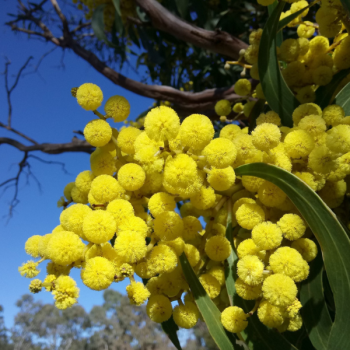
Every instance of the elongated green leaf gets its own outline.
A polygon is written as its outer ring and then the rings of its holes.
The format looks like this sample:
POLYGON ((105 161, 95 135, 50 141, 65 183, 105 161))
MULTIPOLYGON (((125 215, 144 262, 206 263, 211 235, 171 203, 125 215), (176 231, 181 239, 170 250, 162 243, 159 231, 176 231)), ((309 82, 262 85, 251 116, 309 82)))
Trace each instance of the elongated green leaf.
MULTIPOLYGON (((235 287, 235 281, 233 273, 234 257, 233 249, 232 250, 231 248, 231 253, 229 257, 227 259, 227 265, 225 269, 225 273, 226 285, 228 295, 231 307, 232 305, 233 307, 233 298, 236 292, 235 287)), ((229 210, 228 213, 226 231, 226 238, 230 241, 231 245, 232 249, 233 248, 232 222, 232 210, 229 210)))
POLYGON ((334 103, 342 107, 344 110, 346 116, 350 115, 350 83, 348 83, 337 95, 335 98, 334 103))
POLYGON ((332 321, 327 309, 323 289, 322 277, 323 273, 323 264, 322 255, 319 253, 315 260, 311 264, 311 271, 307 280, 302 283, 300 291, 300 300, 303 306, 301 311, 304 323, 311 341, 314 346, 319 350, 327 350, 328 342, 332 326, 332 321))
POLYGON ((236 175, 240 176, 247 175, 260 177, 273 183, 284 191, 298 209, 313 232, 321 247, 325 266, 327 274, 334 296, 336 308, 336 313, 335 318, 329 338, 327 350, 345 349, 349 346, 350 312, 350 305, 349 301, 350 289, 350 240, 341 224, 337 219, 335 215, 312 189, 302 181, 294 175, 278 167, 262 163, 254 163, 241 166, 235 169, 236 175))
POLYGON ((109 42, 104 30, 104 14, 103 16, 105 4, 102 4, 97 7, 94 11, 92 16, 91 25, 95 35, 99 40, 103 41, 109 46, 113 46, 113 44, 109 42))
POLYGON ((189 6, 188 0, 175 0, 177 8, 182 18, 186 18, 186 17, 188 14, 188 4, 189 6))
MULTIPOLYGON (((309 4, 311 5, 307 6, 300 10, 286 17, 279 21, 278 28, 278 32, 279 32, 286 26, 303 12, 307 9, 314 5, 309 4)), ((277 45, 279 46, 278 43, 277 45)))
POLYGON ((182 350, 179 340, 176 333, 179 329, 177 325, 175 323, 173 319, 173 317, 170 318, 170 319, 160 324, 163 330, 168 336, 170 340, 171 340, 173 344, 178 350, 182 350))
POLYGON ((120 1, 121 0, 112 0, 113 4, 118 15, 121 17, 120 1))
MULTIPOLYGON (((280 47, 283 41, 283 34, 278 28, 278 31, 276 35, 276 44, 279 48, 280 47)), ((273 12, 273 10, 277 7, 278 3, 278 1, 274 0, 276 1, 272 4, 268 6, 268 11, 270 17, 273 12)))
POLYGON ((207 294, 190 265, 184 252, 179 258, 181 263, 184 274, 199 309, 208 328, 209 332, 219 348, 219 349, 224 350, 242 349, 242 347, 236 344, 236 341, 232 333, 227 332, 221 324, 221 314, 219 310, 207 294))
POLYGON ((316 98, 315 103, 321 107, 321 109, 323 109, 329 105, 331 103, 333 95, 335 92, 340 83, 350 72, 350 67, 349 69, 343 70, 334 75, 330 83, 325 86, 323 86, 319 87, 316 91, 316 98))
POLYGON ((277 58, 276 47, 276 36, 280 15, 286 2, 281 1, 273 11, 266 24, 263 31, 260 43, 260 47, 258 59, 259 65, 259 75, 263 92, 268 103, 272 110, 279 114, 283 125, 291 127, 293 126, 292 117, 292 113, 299 103, 287 85, 282 76, 277 58))
POLYGON ((249 116, 249 133, 250 133, 255 129, 256 125, 256 120, 263 111, 264 106, 265 104, 265 100, 259 99, 255 104, 249 116))

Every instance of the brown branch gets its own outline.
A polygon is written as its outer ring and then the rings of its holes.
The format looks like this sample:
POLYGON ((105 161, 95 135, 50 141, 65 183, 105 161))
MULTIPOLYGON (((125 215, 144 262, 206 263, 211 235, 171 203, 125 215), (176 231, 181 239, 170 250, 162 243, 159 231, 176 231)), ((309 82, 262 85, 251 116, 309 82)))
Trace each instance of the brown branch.
POLYGON ((239 58, 239 51, 248 47, 248 45, 242 41, 226 32, 218 30, 214 31, 206 30, 190 24, 170 12, 155 0, 135 0, 136 4, 142 8, 148 15, 154 28, 172 35, 180 40, 185 41, 201 48, 235 59, 239 58))

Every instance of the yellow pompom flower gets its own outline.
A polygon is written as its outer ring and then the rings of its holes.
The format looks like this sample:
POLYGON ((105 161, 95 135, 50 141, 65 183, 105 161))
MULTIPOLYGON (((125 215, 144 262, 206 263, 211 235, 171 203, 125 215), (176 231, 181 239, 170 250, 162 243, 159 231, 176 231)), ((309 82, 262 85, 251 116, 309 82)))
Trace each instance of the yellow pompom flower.
POLYGON ((228 258, 231 252, 231 245, 229 241, 225 237, 219 236, 214 236, 210 238, 206 241, 205 247, 205 251, 207 255, 211 260, 218 261, 222 261, 228 258))
POLYGON ((309 273, 309 266, 298 251, 292 248, 288 247, 281 247, 276 250, 270 257, 269 262, 270 267, 274 273, 287 275, 295 281, 299 282, 306 279, 309 273))
POLYGON ((321 116, 315 115, 311 115, 305 117, 299 122, 298 127, 303 130, 304 130, 313 136, 318 135, 326 131, 326 125, 325 121, 321 116))
POLYGON ((119 257, 126 263, 133 264, 145 257, 147 250, 146 242, 144 237, 137 232, 133 231, 123 231, 116 238, 114 247, 119 257))
POLYGON ((170 300, 166 297, 162 295, 152 295, 149 299, 148 304, 147 302, 146 310, 147 314, 151 320, 157 323, 162 323, 166 321, 171 317, 172 313, 172 306, 170 300))
POLYGON ((87 215, 84 219, 83 224, 83 233, 87 240, 93 243, 104 243, 112 239, 116 231, 116 223, 112 214, 106 211, 97 210, 99 211, 93 211, 87 215))
POLYGON ((78 175, 75 180, 75 185, 78 189, 80 191, 84 193, 88 193, 90 190, 91 184, 93 180, 95 177, 91 171, 87 170, 80 173, 78 175))
POLYGON ((189 262, 192 267, 196 266, 200 260, 200 254, 198 250, 194 245, 190 244, 185 244, 184 251, 185 254, 189 262))
POLYGON ((180 237, 179 237, 174 240, 170 241, 161 241, 157 244, 161 245, 164 244, 168 246, 173 249, 177 256, 180 256, 184 250, 185 248, 185 244, 184 240, 180 237))
POLYGON ((84 265, 81 271, 81 277, 82 281, 85 285, 91 289, 99 291, 99 290, 103 290, 108 288, 114 280, 115 272, 113 265, 110 261, 103 257, 98 257, 98 256, 88 260, 84 265))
POLYGON ((176 201, 175 203, 174 197, 165 192, 158 192, 153 195, 149 200, 148 205, 149 210, 153 217, 157 217, 160 214, 166 211, 172 211, 174 210, 176 206, 176 201))
POLYGON ((88 198, 87 193, 81 192, 75 185, 72 189, 71 193, 72 201, 76 203, 87 204, 88 202, 88 198))
POLYGON ((315 115, 322 116, 322 112, 321 108, 317 105, 313 103, 304 103, 306 104, 302 104, 295 109, 292 115, 293 121, 295 125, 298 125, 301 119, 307 116, 311 115, 315 115))
POLYGON ((127 294, 131 304, 139 306, 143 304, 150 296, 151 294, 148 290, 143 284, 142 282, 132 282, 131 284, 126 287, 127 294))
MULTIPOLYGON (((244 57, 247 62, 251 64, 256 64, 258 60, 259 49, 259 45, 253 44, 254 45, 249 45, 247 49, 245 50, 244 57)), ((262 2, 270 4, 272 3, 272 0, 259 0, 262 4, 262 2)))
POLYGON ((254 203, 243 203, 238 209, 236 212, 236 219, 238 223, 241 227, 246 229, 251 230, 258 224, 264 221, 265 219, 265 213, 264 211, 258 204, 254 203))
POLYGON ((28 278, 32 278, 37 276, 40 272, 40 271, 41 270, 37 269, 38 263, 31 260, 25 263, 21 264, 23 265, 19 267, 18 270, 21 275, 22 276, 28 278))
POLYGON ((177 264, 178 260, 176 253, 173 249, 166 245, 158 245, 153 248, 147 259, 148 263, 148 269, 152 275, 160 274, 161 273, 170 272, 174 270, 177 264))
POLYGON ((157 141, 162 141, 171 140, 175 139, 179 131, 180 127, 180 120, 176 112, 172 108, 165 106, 161 106, 152 109, 148 113, 145 119, 145 131, 150 139, 157 141))
POLYGON ((268 181, 266 181, 259 187, 258 194, 259 200, 266 206, 271 207, 275 207, 281 204, 285 201, 286 197, 286 194, 278 187, 272 183, 268 181))
POLYGON ((336 208, 341 205, 344 199, 344 196, 346 192, 347 186, 344 180, 339 180, 341 181, 333 182, 327 181, 325 185, 318 193, 319 195, 326 204, 331 208, 336 208))
POLYGON ((216 138, 207 145, 202 152, 202 155, 206 156, 207 162, 212 166, 219 169, 225 168, 233 164, 237 156, 237 152, 236 148, 233 143, 229 140, 225 138, 216 138))
POLYGON ((303 220, 299 215, 295 214, 285 214, 277 223, 277 224, 281 229, 285 238, 292 241, 298 239, 304 235, 306 228, 306 226, 303 220))
POLYGON ((231 306, 229 307, 228 307, 222 312, 221 317, 221 322, 226 330, 233 333, 238 333, 242 331, 246 328, 248 324, 247 317, 246 313, 240 308, 236 306, 231 306))
POLYGON ((312 22, 306 21, 305 22, 299 25, 297 29, 297 33, 300 39, 301 38, 307 38, 307 39, 312 37, 315 31, 315 27, 314 27, 312 22))
POLYGON ((263 300, 259 305, 259 307, 257 313, 259 320, 265 325, 269 327, 274 328, 278 327, 282 325, 285 319, 284 317, 284 313, 280 307, 270 304, 267 300, 263 300))
POLYGON ((85 126, 84 131, 84 136, 87 142, 93 146, 96 147, 101 147, 106 145, 110 140, 112 136, 112 129, 109 124, 105 121, 100 119, 96 119, 91 121, 85 126))
POLYGON ((47 250, 48 256, 53 262, 59 265, 68 265, 72 263, 77 260, 82 258, 85 247, 79 236, 72 232, 68 231, 61 231, 53 234, 47 246, 47 250))
POLYGON ((214 206, 215 204, 216 198, 214 189, 210 186, 206 187, 202 186, 200 190, 194 195, 190 197, 190 201, 193 206, 197 209, 202 210, 206 210, 214 206))
POLYGON ((254 227, 252 231, 252 238, 257 247, 261 249, 268 250, 277 248, 281 243, 283 238, 282 231, 279 226, 268 221, 259 224, 254 227))
POLYGON ((141 166, 133 163, 129 163, 122 166, 119 170, 118 174, 118 178, 119 182, 123 188, 124 188, 128 191, 135 191, 141 188, 145 182, 146 176, 145 172, 141 166))
POLYGON ((244 96, 250 95, 251 91, 251 84, 249 80, 247 79, 239 79, 235 84, 234 86, 234 90, 237 95, 244 96))
POLYGON ((54 282, 56 281, 57 277, 56 275, 47 275, 44 280, 42 284, 46 291, 52 292, 53 291, 55 286, 54 282))
POLYGON ((77 303, 77 299, 79 296, 79 289, 76 285, 76 283, 71 277, 67 276, 60 276, 55 282, 55 286, 52 292, 55 300, 55 306, 59 309, 66 309, 72 306, 77 303))
POLYGON ((226 116, 230 114, 231 110, 231 105, 230 101, 224 99, 222 100, 217 101, 214 108, 217 115, 220 116, 226 116))
POLYGON ((175 307, 173 311, 173 315, 174 321, 179 327, 187 329, 193 328, 196 324, 198 320, 199 316, 199 312, 197 306, 192 302, 188 302, 184 305, 179 305, 175 307))
POLYGON ((327 134, 328 134, 326 140, 326 144, 329 149, 335 153, 339 153, 344 154, 349 152, 350 150, 350 125, 339 125, 332 127, 327 134))
POLYGON ((208 175, 207 179, 209 183, 215 190, 220 191, 224 191, 229 189, 234 183, 236 178, 235 173, 232 167, 228 165, 228 167, 222 169, 218 169, 214 167, 211 169, 209 174, 208 175))
POLYGON ((208 270, 208 273, 217 279, 220 284, 220 286, 223 286, 225 283, 225 270, 223 266, 217 265, 219 266, 214 266, 208 270))
POLYGON ((313 52, 318 55, 324 53, 326 53, 329 48, 329 39, 323 36, 319 35, 310 40, 310 51, 313 52))
POLYGON ((121 129, 117 138, 117 144, 119 148, 120 148, 122 152, 132 155, 135 153, 135 149, 134 145, 136 138, 140 135, 142 131, 134 127, 130 126, 129 127, 121 129))
MULTIPOLYGON (((240 243, 239 244, 237 248, 237 254, 240 260, 241 259, 247 255, 254 255, 258 256, 259 259, 263 260, 266 254, 266 251, 261 249, 254 243, 253 239, 249 238, 250 239, 246 239, 240 243)), ((262 224, 258 224, 253 230, 255 229, 262 224)))
POLYGON ((113 177, 109 175, 100 175, 93 180, 91 184, 90 194, 101 204, 108 203, 115 199, 124 197, 125 191, 124 187, 113 177))
POLYGON ((296 240, 292 243, 291 247, 299 252, 304 260, 308 262, 309 262, 316 258, 318 252, 317 245, 311 240, 307 238, 301 238, 296 240))
POLYGON ((62 228, 66 231, 70 231, 75 233, 79 236, 85 239, 83 231, 83 223, 84 219, 88 214, 92 212, 91 208, 86 205, 82 204, 75 204, 62 211, 60 217, 60 221, 62 228))
POLYGON ((257 126, 252 133, 252 141, 255 147, 260 150, 265 151, 267 151, 271 149, 276 147, 279 143, 281 138, 281 133, 277 125, 276 125, 269 123, 264 123, 257 126))
POLYGON ((262 284, 260 284, 252 286, 246 283, 241 279, 237 278, 235 282, 235 288, 238 295, 242 298, 246 300, 253 300, 257 299, 261 296, 262 290, 262 284))
POLYGON ((154 231, 157 236, 161 239, 166 241, 173 240, 177 238, 182 236, 183 229, 184 227, 183 222, 180 216, 176 213, 172 211, 167 211, 160 214, 155 218, 154 223, 154 231))
POLYGON ((320 66, 312 70, 312 77, 315 84, 321 86, 327 85, 332 80, 333 76, 333 69, 327 66, 320 66))
POLYGON ((129 116, 130 112, 130 105, 127 99, 122 96, 115 95, 115 96, 110 97, 106 102, 104 108, 106 115, 107 118, 113 118, 114 122, 121 122, 125 120, 129 116))
POLYGON ((233 140, 237 135, 242 133, 241 129, 238 125, 232 124, 230 124, 223 127, 220 132, 220 138, 224 138, 233 141, 233 140))
MULTIPOLYGON (((243 112, 243 108, 244 108, 242 103, 241 102, 234 104, 234 106, 232 107, 232 111, 235 113, 239 113, 243 112)), ((228 124, 231 126, 236 126, 238 125, 232 124, 228 124)), ((222 137, 221 134, 220 137, 222 137)))
POLYGON ((43 236, 42 235, 41 239, 38 244, 38 251, 41 257, 49 258, 48 257, 47 246, 52 236, 52 234, 47 234, 43 236))
POLYGON ((296 88, 296 94, 295 96, 299 102, 303 104, 306 103, 311 103, 315 101, 316 96, 314 87, 310 85, 311 86, 307 86, 300 88, 296 88))
POLYGON ((329 174, 331 170, 333 170, 335 166, 334 157, 332 153, 326 145, 322 145, 318 147, 315 147, 314 149, 310 154, 308 158, 308 166, 313 170, 318 173, 323 174, 329 174))
POLYGON ((263 281, 263 277, 264 265, 258 257, 254 255, 247 255, 238 261, 237 266, 237 273, 239 277, 246 283, 250 285, 258 285, 263 281))
MULTIPOLYGON (((147 237, 148 229, 148 227, 145 221, 139 217, 134 216, 130 216, 121 222, 120 222, 117 228, 118 229, 117 233, 118 235, 123 232, 126 231, 132 231, 136 232, 141 236, 145 238, 147 237)), ((143 211, 143 206, 142 209, 143 211)))
POLYGON ((212 139, 214 135, 214 128, 212 123, 210 119, 204 115, 198 114, 192 114, 184 120, 181 125, 179 135, 182 145, 192 148, 194 150, 202 150, 212 139))
POLYGON ((299 158, 308 156, 314 147, 314 141, 311 135, 309 135, 306 131, 302 130, 296 130, 287 134, 284 141, 285 149, 288 155, 293 158, 299 158))
POLYGON ((104 174, 107 175, 113 175, 116 170, 116 167, 114 158, 110 153, 99 148, 97 148, 90 156, 90 166, 93 173, 96 176, 104 174))
POLYGON ((343 118, 345 117, 345 113, 342 107, 341 107, 337 105, 331 105, 324 108, 322 115, 325 121, 328 126, 335 126, 340 123, 343 118))
POLYGON ((206 273, 199 276, 199 280, 203 287, 206 292, 211 299, 215 298, 220 294, 221 288, 220 284, 217 279, 210 274, 206 273))
POLYGON ((103 94, 101 90, 97 85, 90 83, 85 83, 79 87, 76 93, 76 96, 78 104, 84 109, 88 111, 96 110, 97 108, 101 106, 103 99, 103 94))
POLYGON ((244 187, 246 189, 251 192, 257 192, 259 188, 265 181, 266 180, 257 177, 244 175, 243 177, 242 175, 242 184, 244 187))
POLYGON ((258 125, 258 126, 264 123, 274 124, 275 125, 280 126, 281 124, 281 120, 279 116, 276 112, 272 111, 268 111, 266 114, 262 112, 256 120, 256 125, 258 125))
POLYGON ((202 226, 200 222, 196 217, 192 216, 188 216, 182 219, 183 221, 184 227, 182 236, 183 236, 184 241, 190 241, 195 239, 199 237, 199 232, 203 231, 202 230, 202 226))
POLYGON ((295 299, 293 303, 287 307, 286 311, 288 315, 289 318, 293 318, 297 316, 300 309, 301 309, 302 305, 298 299, 295 299))
POLYGON ((282 307, 286 307, 293 303, 296 297, 297 293, 297 288, 293 280, 289 277, 282 274, 274 274, 267 277, 264 282, 262 288, 264 298, 273 305, 282 307))
POLYGON ((27 240, 25 244, 25 250, 27 254, 35 258, 39 257, 40 256, 39 247, 39 242, 41 241, 42 237, 43 236, 38 235, 34 235, 27 240))
POLYGON ((58 277, 61 275, 69 275, 71 268, 72 267, 59 265, 52 262, 49 262, 46 267, 47 274, 50 275, 54 275, 58 277))
POLYGON ((117 226, 117 227, 123 222, 127 220, 127 218, 134 216, 134 211, 133 207, 130 202, 127 201, 122 199, 117 199, 112 201, 107 205, 106 211, 112 214, 116 222, 117 226))
POLYGON ((32 280, 29 286, 29 291, 34 294, 39 293, 42 289, 42 281, 38 279, 33 279, 35 280, 32 280))

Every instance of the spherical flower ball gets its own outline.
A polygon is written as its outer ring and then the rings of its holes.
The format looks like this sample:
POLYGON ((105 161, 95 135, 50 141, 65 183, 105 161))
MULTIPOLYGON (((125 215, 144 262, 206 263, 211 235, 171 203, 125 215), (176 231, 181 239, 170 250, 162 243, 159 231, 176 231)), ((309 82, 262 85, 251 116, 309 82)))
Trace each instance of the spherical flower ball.
POLYGON ((207 294, 212 299, 216 298, 220 293, 221 288, 220 284, 216 278, 211 275, 207 273, 206 274, 202 274, 199 278, 199 280, 207 294))
POLYGON ((314 141, 311 135, 309 135, 306 131, 302 130, 294 130, 286 135, 284 141, 285 149, 288 155, 292 158, 300 158, 308 156, 314 147, 314 141))
POLYGON ((292 242, 291 248, 295 249, 296 250, 300 253, 302 257, 305 261, 309 262, 316 258, 318 252, 317 245, 311 240, 307 238, 301 238, 292 242))
POLYGON ((118 229, 117 233, 118 235, 123 232, 126 231, 134 231, 145 238, 146 238, 148 233, 148 229, 149 229, 145 221, 139 217, 133 216, 128 216, 126 219, 119 223, 118 227, 116 228, 118 229))
POLYGON ((166 245, 158 245, 154 247, 148 257, 148 269, 152 275, 163 273, 170 272, 174 270, 177 264, 178 260, 176 253, 173 249, 166 245))
POLYGON ((231 110, 231 105, 230 101, 224 99, 222 100, 217 101, 214 108, 217 115, 220 116, 226 116, 230 114, 231 110))
POLYGON ((88 260, 84 265, 83 269, 81 271, 81 277, 82 281, 85 285, 91 289, 99 291, 106 289, 110 286, 114 279, 115 271, 113 265, 110 261, 103 257, 98 257, 98 256, 88 260))
POLYGON ((96 110, 97 108, 101 106, 103 99, 103 94, 101 90, 97 85, 90 83, 85 83, 79 87, 76 93, 76 96, 78 104, 84 109, 88 111, 96 110))
POLYGON ((90 190, 91 184, 95 177, 93 173, 91 171, 87 170, 86 171, 80 172, 76 178, 75 181, 75 185, 78 189, 80 191, 84 193, 88 193, 90 190))
POLYGON ((42 237, 43 236, 37 235, 36 235, 29 237, 25 244, 25 250, 27 254, 35 258, 36 258, 40 256, 39 247, 39 242, 41 241, 42 237))
POLYGON ((173 313, 173 317, 175 322, 179 327, 187 329, 193 328, 196 324, 198 320, 199 316, 199 312, 197 306, 192 302, 188 302, 184 305, 179 305, 174 308, 173 313))
MULTIPOLYGON (((249 238, 244 240, 238 245, 237 250, 237 254, 240 260, 241 259, 247 255, 254 255, 258 256, 259 259, 263 260, 266 254, 266 251, 259 248, 251 238, 249 238)), ((257 227, 262 224, 259 224, 255 226, 253 230, 257 227)))
POLYGON ((292 248, 288 247, 279 248, 270 256, 269 263, 271 270, 275 273, 287 275, 295 281, 299 282, 306 279, 309 273, 309 266, 298 251, 292 248))
POLYGON ((142 132, 142 131, 134 127, 131 126, 121 129, 117 138, 117 144, 118 146, 121 150, 123 152, 131 155, 135 154, 135 149, 134 144, 136 139, 142 132))
POLYGON ((258 193, 258 197, 262 204, 269 207, 275 207, 283 203, 287 197, 285 193, 278 187, 272 183, 268 181, 265 181, 259 188, 258 193))
POLYGON ((59 309, 66 309, 72 306, 76 303, 79 296, 79 289, 76 285, 76 283, 71 277, 67 276, 61 276, 55 280, 55 287, 52 293, 54 297, 55 301, 55 306, 59 309))
POLYGON ((297 314, 294 318, 290 319, 288 325, 287 330, 293 332, 297 331, 301 328, 303 323, 302 318, 300 314, 297 314))
POLYGON ((276 125, 269 123, 264 123, 257 126, 252 133, 252 141, 255 147, 260 150, 265 151, 267 151, 271 149, 276 147, 279 143, 281 138, 281 133, 277 125, 276 125))
POLYGON ((149 299, 148 304, 147 302, 146 310, 147 314, 151 320, 157 323, 162 323, 166 321, 171 317, 172 313, 172 307, 171 303, 169 299, 163 295, 152 295, 149 299))
POLYGON ((55 263, 59 265, 68 265, 72 263, 77 260, 82 258, 85 247, 79 236, 72 232, 68 231, 61 231, 53 234, 48 244, 47 249, 48 257, 55 263))
POLYGON ((180 237, 179 237, 174 240, 170 241, 161 241, 158 243, 159 245, 164 244, 173 249, 177 256, 180 256, 183 252, 185 247, 185 243, 183 239, 180 237))
POLYGON ((340 123, 345 116, 345 112, 344 112, 343 108, 337 105, 331 105, 324 108, 322 115, 328 127, 329 126, 335 126, 340 123))
POLYGON ((190 201, 193 206, 197 209, 202 210, 206 210, 214 206, 216 201, 216 197, 214 189, 210 186, 206 187, 207 186, 202 186, 200 190, 194 195, 190 197, 190 201))
POLYGON ((234 90, 236 94, 242 96, 246 96, 250 94, 251 92, 251 84, 249 80, 247 79, 239 79, 234 86, 234 90))
POLYGON ((146 116, 144 125, 145 131, 150 139, 157 141, 162 141, 171 140, 175 139, 179 131, 180 127, 180 120, 176 112, 172 108, 165 106, 160 106, 150 110, 146 116))
POLYGON ((281 229, 284 237, 289 240, 293 241, 297 239, 298 239, 304 235, 306 228, 305 222, 304 221, 299 215, 295 214, 285 214, 277 223, 277 224, 281 229))
POLYGON ((258 257, 254 255, 247 255, 238 261, 237 266, 237 273, 239 277, 246 283, 250 285, 258 285, 263 281, 263 277, 264 265, 258 257))
POLYGON ((130 105, 127 99, 122 96, 115 95, 115 96, 110 97, 106 102, 104 108, 106 115, 107 118, 113 118, 114 122, 121 122, 125 120, 129 116, 130 112, 130 105))
POLYGON ((145 238, 136 231, 122 231, 117 237, 115 241, 114 247, 119 257, 126 263, 133 264, 140 260, 144 258, 147 252, 147 248, 145 238))
POLYGON ((108 152, 100 148, 97 148, 90 156, 90 166, 93 173, 96 176, 104 174, 107 175, 113 175, 113 174, 116 170, 115 160, 113 156, 108 152))
POLYGON ((242 132, 241 128, 237 125, 233 124, 230 124, 223 127, 220 132, 220 138, 224 138, 233 141, 234 138, 238 135, 242 133, 242 132))
POLYGON ((210 119, 204 115, 198 114, 192 114, 183 121, 180 127, 179 137, 183 146, 189 147, 196 151, 197 150, 202 150, 212 139, 214 135, 214 128, 212 123, 210 119))
POLYGON ((112 129, 109 124, 105 121, 100 119, 94 119, 87 124, 84 129, 84 136, 87 142, 93 146, 96 147, 101 147, 106 145, 110 140, 112 136, 112 129))
POLYGON ((184 251, 185 254, 191 266, 192 267, 196 266, 199 263, 200 259, 200 255, 199 251, 194 245, 190 244, 185 244, 184 251))
POLYGON ((120 198, 125 194, 125 190, 123 186, 113 177, 109 175, 98 175, 92 182, 90 192, 93 197, 102 204, 104 203, 108 203, 115 199, 120 198))
POLYGON ((29 287, 29 291, 34 294, 39 293, 42 289, 42 281, 38 279, 35 279, 31 281, 29 287))
POLYGON ((145 172, 141 166, 133 163, 129 163, 122 166, 119 170, 118 175, 118 179, 122 187, 126 189, 128 191, 135 191, 141 188, 145 182, 146 176, 145 172))
POLYGON ((129 217, 135 216, 134 215, 134 211, 133 207, 130 202, 127 201, 123 199, 117 199, 110 202, 105 210, 112 214, 116 222, 117 226, 117 227, 124 221, 129 217))
POLYGON ((218 169, 214 167, 211 169, 209 174, 208 175, 207 179, 209 183, 215 190, 220 191, 224 191, 229 189, 234 183, 236 178, 235 173, 232 167, 228 165, 228 167, 222 169, 218 169))
POLYGON ((18 270, 21 275, 22 276, 28 278, 32 278, 37 276, 40 272, 40 271, 41 270, 37 269, 38 263, 31 260, 25 263, 21 264, 23 265, 19 267, 18 270))
POLYGON ((182 237, 183 230, 184 226, 181 217, 176 213, 172 211, 167 211, 160 214, 155 218, 154 223, 154 232, 161 240, 168 241, 176 239, 178 237, 182 237))
POLYGON ((61 225, 65 231, 70 231, 75 233, 79 236, 85 239, 83 231, 83 223, 84 219, 88 214, 92 212, 91 208, 89 206, 82 204, 75 204, 62 211, 60 217, 60 221, 61 225))
POLYGON ((207 255, 211 260, 216 261, 222 261, 228 258, 231 252, 231 245, 229 241, 225 237, 219 236, 214 236, 210 238, 206 241, 205 247, 205 251, 207 255))
POLYGON ((217 265, 218 266, 214 266, 208 270, 208 273, 217 279, 220 284, 220 286, 223 286, 225 283, 225 270, 223 266, 217 265))
POLYGON ((242 331, 246 328, 248 324, 247 317, 246 313, 240 308, 236 306, 231 306, 229 307, 228 307, 222 312, 221 317, 221 322, 226 330, 233 333, 238 333, 242 331))
POLYGON ((48 258, 47 246, 52 236, 52 234, 47 234, 43 236, 42 235, 41 239, 38 244, 38 251, 40 256, 43 257, 48 258))
POLYGON ((96 243, 104 243, 112 239, 116 231, 116 223, 112 214, 106 211, 97 210, 99 211, 93 211, 87 215, 84 219, 83 224, 83 231, 86 238, 89 242, 96 243))
POLYGON ((286 307, 293 303, 296 297, 297 293, 297 288, 293 280, 289 277, 282 274, 274 274, 267 277, 264 282, 262 286, 263 296, 267 301, 273 305, 282 307, 286 307))
POLYGON ((264 221, 265 219, 265 213, 264 211, 258 204, 254 203, 243 203, 238 209, 236 213, 236 219, 239 225, 243 228, 248 229, 246 230, 251 230, 258 224, 264 221))
POLYGON ((188 242, 189 241, 194 240, 199 237, 199 232, 203 231, 202 230, 202 226, 200 222, 196 217, 192 216, 187 216, 181 220, 183 220, 184 227, 182 236, 183 236, 184 241, 188 242))
POLYGON ((326 131, 326 123, 324 119, 320 116, 316 115, 309 115, 311 116, 307 116, 302 119, 301 120, 298 125, 299 128, 306 131, 313 136, 318 135, 326 131))
POLYGON ((165 192, 158 192, 153 195, 149 200, 148 205, 149 210, 151 213, 153 217, 157 217, 160 214, 166 211, 172 211, 176 208, 176 203, 174 199, 174 196, 172 196, 165 192))
POLYGON ((241 279, 237 278, 235 282, 235 288, 238 295, 242 298, 246 300, 254 300, 260 298, 262 291, 262 284, 260 284, 252 286, 246 283, 241 279))
POLYGON ((206 156, 207 162, 212 166, 220 169, 225 168, 233 164, 235 160, 237 155, 237 151, 235 145, 229 140, 225 138, 215 138, 206 146, 202 152, 202 155, 206 156))
POLYGON ((277 306, 273 305, 266 300, 262 300, 259 306, 257 314, 260 321, 265 325, 269 327, 274 328, 281 326, 285 319, 284 318, 284 314, 281 308, 277 306))
POLYGON ((87 193, 81 192, 75 185, 72 189, 71 193, 72 201, 76 203, 87 204, 88 202, 88 197, 87 193))
POLYGON ((320 66, 312 70, 312 77, 315 84, 318 85, 322 86, 326 85, 331 81, 333 77, 333 73, 332 68, 331 68, 327 66, 320 66))
POLYGON ((321 108, 317 105, 313 103, 306 103, 298 106, 293 112, 292 116, 294 124, 296 127, 298 125, 301 119, 307 116, 311 115, 315 115, 322 116, 322 112, 321 108))
POLYGON ((131 284, 126 287, 127 294, 131 304, 139 306, 143 304, 150 296, 151 294, 142 282, 132 282, 131 284))
POLYGON ((254 193, 255 192, 257 192, 259 188, 265 181, 264 179, 253 176, 249 176, 245 175, 243 176, 242 177, 242 184, 246 190, 247 190, 254 193))
POLYGON ((334 152, 344 154, 350 151, 350 125, 339 125, 332 127, 327 134, 326 144, 329 149, 334 152))
POLYGON ((272 111, 270 111, 265 114, 266 113, 261 113, 257 119, 256 120, 256 125, 258 125, 258 126, 264 123, 270 123, 279 126, 281 126, 281 120, 279 116, 276 112, 272 111))
POLYGON ((283 238, 282 231, 279 226, 268 221, 265 221, 255 226, 252 231, 252 239, 258 248, 266 250, 274 249, 280 246, 283 238))
POLYGON ((66 201, 71 201, 72 199, 71 194, 72 188, 76 186, 75 183, 76 182, 72 182, 68 183, 65 187, 63 192, 65 197, 68 200, 66 201))

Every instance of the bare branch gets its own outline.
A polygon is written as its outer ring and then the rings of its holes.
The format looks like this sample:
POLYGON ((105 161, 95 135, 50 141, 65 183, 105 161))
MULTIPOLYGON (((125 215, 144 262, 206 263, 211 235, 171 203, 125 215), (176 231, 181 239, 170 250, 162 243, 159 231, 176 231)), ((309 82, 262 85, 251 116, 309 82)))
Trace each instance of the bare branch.
POLYGON ((60 19, 62 23, 63 27, 63 31, 64 37, 69 35, 69 29, 67 20, 65 16, 62 12, 56 0, 50 0, 53 7, 60 19))
POLYGON ((28 136, 17 130, 11 127, 10 129, 7 125, 3 124, 5 123, 0 122, 0 127, 2 127, 22 137, 28 141, 36 145, 38 144, 37 142, 28 136))

